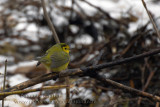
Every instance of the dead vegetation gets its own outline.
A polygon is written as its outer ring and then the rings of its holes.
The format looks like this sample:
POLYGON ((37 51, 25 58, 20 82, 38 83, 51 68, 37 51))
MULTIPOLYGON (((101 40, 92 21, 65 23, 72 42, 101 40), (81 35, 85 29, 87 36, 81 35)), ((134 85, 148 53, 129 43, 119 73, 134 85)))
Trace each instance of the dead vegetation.
MULTIPOLYGON (((96 12, 90 16, 77 0, 72 0, 72 6, 70 7, 58 4, 58 1, 47 1, 47 10, 52 22, 55 26, 55 28, 61 42, 65 42, 69 44, 72 49, 70 54, 71 58, 71 62, 68 69, 80 68, 82 69, 89 66, 94 66, 135 56, 159 48, 159 38, 154 30, 150 21, 143 25, 138 26, 134 32, 129 32, 130 24, 139 21, 138 16, 134 15, 130 10, 124 12, 122 16, 118 18, 113 18, 109 13, 85 0, 79 0, 90 6, 95 8, 96 12), (86 35, 92 38, 92 42, 90 44, 86 44, 84 39, 82 43, 78 43, 75 41, 85 36, 86 35), (62 22, 59 22, 55 19, 62 19, 62 22)), ((41 55, 51 46, 55 43, 43 14, 40 2, 31 0, 10 0, 0 4, 4 8, 0 10, 0 55, 8 57, 12 57, 13 60, 8 60, 8 67, 10 66, 19 64, 24 61, 31 61, 37 56, 41 55), (36 26, 37 31, 32 31, 32 26, 36 26), (19 24, 25 24, 22 26, 19 24)), ((159 107, 159 103, 153 100, 151 100, 129 92, 123 89, 116 88, 112 85, 105 84, 93 75, 86 74, 84 75, 75 75, 70 77, 70 81, 74 88, 70 90, 71 102, 72 107, 79 106, 94 107, 98 106, 117 107, 159 107)), ((121 64, 118 65, 97 70, 98 74, 106 76, 106 78, 138 90, 147 92, 159 96, 159 91, 160 87, 159 84, 160 80, 159 76, 160 58, 159 54, 143 58, 121 64)), ((57 106, 64 106, 66 103, 57 103, 65 101, 63 98, 64 94, 60 90, 43 91, 38 94, 38 96, 32 97, 28 97, 37 105, 46 105, 53 103, 57 106), (43 97, 53 95, 50 97, 43 97)), ((7 73, 7 79, 17 74, 21 74, 31 79, 38 76, 46 74, 46 72, 43 66, 36 68, 35 65, 30 66, 23 66, 13 70, 9 70, 7 73)), ((51 81, 43 83, 43 86, 52 86, 61 85, 64 83, 58 80, 54 83, 51 81)), ((159 18, 156 17, 151 13, 153 19, 159 30, 159 18)), ((6 88, 10 89, 11 88, 9 81, 7 81, 6 88)), ((4 62, 0 62, 0 67, 4 66, 4 62)), ((27 107, 34 107, 33 102, 27 107)), ((21 96, 25 97, 26 93, 21 96)))

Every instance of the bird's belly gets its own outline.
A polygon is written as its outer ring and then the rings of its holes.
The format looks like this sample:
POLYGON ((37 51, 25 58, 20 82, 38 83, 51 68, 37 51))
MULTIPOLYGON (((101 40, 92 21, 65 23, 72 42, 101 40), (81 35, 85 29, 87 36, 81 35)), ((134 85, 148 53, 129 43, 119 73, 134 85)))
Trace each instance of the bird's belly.
POLYGON ((67 69, 68 65, 68 63, 65 64, 59 67, 55 68, 51 68, 52 72, 59 72, 63 70, 67 69))

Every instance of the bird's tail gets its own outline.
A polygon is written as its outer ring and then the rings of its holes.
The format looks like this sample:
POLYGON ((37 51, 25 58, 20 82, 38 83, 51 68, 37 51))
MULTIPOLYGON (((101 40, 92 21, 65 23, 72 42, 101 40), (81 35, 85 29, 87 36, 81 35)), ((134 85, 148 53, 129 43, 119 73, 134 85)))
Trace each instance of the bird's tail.
POLYGON ((41 63, 39 60, 38 63, 37 62, 36 67, 40 65, 41 63))
POLYGON ((41 57, 37 57, 34 59, 38 61, 36 65, 37 66, 38 66, 42 63, 40 61, 41 57))

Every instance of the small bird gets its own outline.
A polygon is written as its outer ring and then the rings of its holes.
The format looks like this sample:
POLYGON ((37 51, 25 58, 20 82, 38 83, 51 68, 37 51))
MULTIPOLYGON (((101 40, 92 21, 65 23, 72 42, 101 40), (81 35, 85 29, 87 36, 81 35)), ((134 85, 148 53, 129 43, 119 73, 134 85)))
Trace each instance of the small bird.
POLYGON ((46 70, 51 70, 53 72, 59 72, 63 70, 67 69, 68 65, 70 61, 69 50, 70 52, 70 50, 69 46, 65 43, 58 43, 54 45, 46 51, 45 55, 41 56, 43 57, 38 57, 37 59, 38 61, 37 66, 41 64, 41 63, 45 65, 44 66, 48 69, 46 70))

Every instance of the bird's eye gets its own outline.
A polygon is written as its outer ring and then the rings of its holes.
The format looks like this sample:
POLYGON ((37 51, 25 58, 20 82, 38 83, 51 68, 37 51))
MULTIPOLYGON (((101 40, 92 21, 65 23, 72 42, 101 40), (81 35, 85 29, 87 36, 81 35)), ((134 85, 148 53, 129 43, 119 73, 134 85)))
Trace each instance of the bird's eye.
POLYGON ((66 47, 65 50, 67 49, 66 47))

